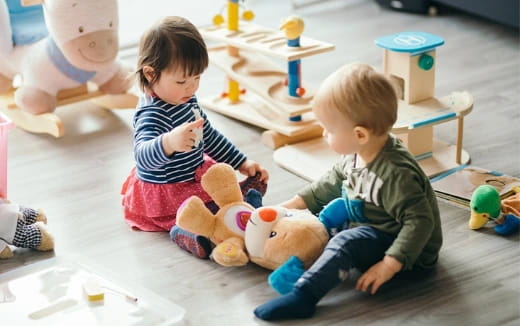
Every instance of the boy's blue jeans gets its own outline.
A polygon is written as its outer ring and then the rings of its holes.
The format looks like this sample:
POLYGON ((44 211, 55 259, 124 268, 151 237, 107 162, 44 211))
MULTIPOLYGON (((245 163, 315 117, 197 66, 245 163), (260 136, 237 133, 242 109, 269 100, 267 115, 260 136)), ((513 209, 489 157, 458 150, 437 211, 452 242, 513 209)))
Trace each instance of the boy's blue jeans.
POLYGON ((359 226, 354 228, 341 231, 330 240, 323 252, 316 262, 309 268, 295 284, 294 288, 313 295, 318 300, 327 294, 334 287, 344 280, 349 270, 355 268, 363 272, 367 270, 373 265, 383 259, 386 251, 394 241, 395 236, 378 230, 372 227, 366 226, 359 226))

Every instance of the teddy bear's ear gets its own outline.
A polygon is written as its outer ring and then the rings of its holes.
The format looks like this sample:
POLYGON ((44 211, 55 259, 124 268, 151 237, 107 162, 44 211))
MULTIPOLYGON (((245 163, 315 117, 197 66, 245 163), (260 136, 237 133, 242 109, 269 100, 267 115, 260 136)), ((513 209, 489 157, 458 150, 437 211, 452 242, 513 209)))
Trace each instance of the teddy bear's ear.
POLYGON ((243 199, 235 172, 230 165, 223 163, 217 163, 210 167, 202 177, 201 182, 204 189, 212 198, 219 207, 222 207, 227 204, 233 202, 243 201, 243 199))
POLYGON ((44 3, 44 0, 21 0, 22 7, 23 6, 31 6, 40 4, 44 3))

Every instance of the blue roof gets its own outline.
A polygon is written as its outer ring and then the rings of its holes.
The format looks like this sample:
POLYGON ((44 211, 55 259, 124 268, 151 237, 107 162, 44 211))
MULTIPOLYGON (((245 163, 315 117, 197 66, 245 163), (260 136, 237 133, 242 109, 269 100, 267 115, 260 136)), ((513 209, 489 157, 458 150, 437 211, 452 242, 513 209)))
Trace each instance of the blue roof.
POLYGON ((444 39, 435 35, 423 32, 402 32, 381 37, 375 40, 376 45, 389 50, 399 52, 417 53, 424 52, 434 49, 436 47, 444 44, 444 39))

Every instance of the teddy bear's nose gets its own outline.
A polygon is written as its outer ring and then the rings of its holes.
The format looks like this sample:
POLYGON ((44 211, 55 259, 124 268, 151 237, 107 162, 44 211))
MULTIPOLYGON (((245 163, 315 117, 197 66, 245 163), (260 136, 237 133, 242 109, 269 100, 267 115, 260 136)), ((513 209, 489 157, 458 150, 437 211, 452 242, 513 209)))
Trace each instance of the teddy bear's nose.
POLYGON ((277 211, 274 209, 266 207, 264 207, 259 210, 258 214, 261 220, 265 222, 270 222, 275 220, 277 216, 277 211))

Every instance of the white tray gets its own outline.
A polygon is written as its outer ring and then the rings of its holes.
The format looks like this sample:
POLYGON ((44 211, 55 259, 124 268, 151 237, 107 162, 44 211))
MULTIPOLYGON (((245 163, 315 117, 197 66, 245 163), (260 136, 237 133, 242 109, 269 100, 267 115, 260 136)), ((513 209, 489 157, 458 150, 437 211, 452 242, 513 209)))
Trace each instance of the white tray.
POLYGON ((109 278, 106 272, 100 272, 99 268, 95 268, 91 265, 78 264, 76 259, 66 259, 52 258, 47 260, 22 267, 16 269, 0 275, 0 317, 2 325, 47 325, 51 326, 66 325, 123 325, 127 326, 174 325, 183 319, 185 312, 183 308, 145 289, 123 283, 115 277, 109 278), (87 280, 93 278, 101 284, 104 295, 104 299, 100 301, 89 301, 83 289, 83 285, 87 280))

